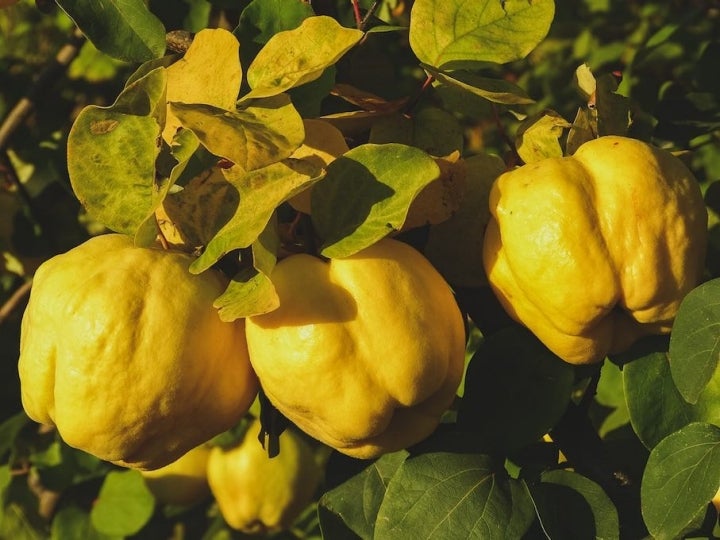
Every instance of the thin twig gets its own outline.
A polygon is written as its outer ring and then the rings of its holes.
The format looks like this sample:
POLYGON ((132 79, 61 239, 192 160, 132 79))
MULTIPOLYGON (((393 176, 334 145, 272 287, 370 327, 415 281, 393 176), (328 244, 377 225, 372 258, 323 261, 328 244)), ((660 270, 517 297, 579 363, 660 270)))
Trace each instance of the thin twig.
POLYGON ((380 5, 380 0, 375 0, 363 18, 359 26, 359 29, 364 32, 368 23, 373 16, 380 5))
POLYGON ((11 314, 29 294, 32 286, 32 280, 28 280, 21 285, 0 308, 0 327, 11 314))
POLYGON ((38 221, 39 214, 37 210, 34 202, 26 187, 21 181, 7 151, 0 151, 0 178, 4 178, 8 180, 8 183, 14 186, 17 191, 17 193, 26 205, 35 221, 38 221))
POLYGON ((403 108, 403 114, 410 115, 415 107, 416 107, 422 98, 423 95, 427 90, 431 86, 435 79, 432 75, 428 75, 426 79, 423 83, 421 87, 412 98, 408 100, 408 101, 403 108))
POLYGON ((85 38, 77 27, 66 44, 61 47, 54 60, 43 69, 36 78, 26 94, 13 107, 0 125, 0 150, 5 148, 14 132, 18 129, 33 110, 37 100, 47 92, 48 86, 61 76, 69 65, 77 56, 85 38))
POLYGON ((362 20, 362 16, 360 11, 359 0, 351 0, 352 5, 357 28, 361 30, 362 20))

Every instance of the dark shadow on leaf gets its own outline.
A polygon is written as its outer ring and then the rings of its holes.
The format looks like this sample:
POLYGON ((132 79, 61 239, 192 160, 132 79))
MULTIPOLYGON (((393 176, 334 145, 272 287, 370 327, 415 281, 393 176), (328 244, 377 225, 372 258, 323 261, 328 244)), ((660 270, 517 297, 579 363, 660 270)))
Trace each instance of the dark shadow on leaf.
POLYGON ((177 226, 181 236, 187 245, 194 247, 205 246, 233 217, 240 201, 240 194, 236 187, 230 183, 214 168, 191 180, 183 190, 167 196, 164 202, 164 207, 169 218, 177 226))
POLYGON ((329 166, 325 178, 315 185, 312 193, 313 223, 325 246, 332 245, 353 234, 368 218, 374 206, 392 197, 396 193, 392 188, 376 179, 372 172, 359 162, 342 155, 329 166))
POLYGON ((578 492, 566 486, 543 482, 531 487, 532 496, 542 527, 548 538, 557 539, 584 539, 596 538, 596 532, 595 519, 592 508, 586 499, 578 492))

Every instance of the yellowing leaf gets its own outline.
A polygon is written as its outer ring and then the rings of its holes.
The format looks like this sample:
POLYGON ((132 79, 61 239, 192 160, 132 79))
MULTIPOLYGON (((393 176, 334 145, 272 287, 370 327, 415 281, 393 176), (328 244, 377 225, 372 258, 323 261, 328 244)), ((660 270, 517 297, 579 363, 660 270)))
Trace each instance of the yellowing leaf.
POLYGON ((236 166, 226 170, 216 167, 191 180, 182 191, 168 195, 163 204, 167 219, 173 223, 186 246, 202 253, 191 266, 191 271, 199 273, 207 269, 230 251, 249 247, 263 232, 277 207, 316 180, 322 172, 317 165, 305 160, 288 159, 248 173, 236 166))
MULTIPOLYGON (((239 43, 233 34, 223 29, 204 29, 197 33, 183 58, 167 68, 167 102, 191 103, 212 105, 220 109, 233 110, 238 96, 242 79, 242 72, 239 57, 239 43)), ((170 143, 174 134, 182 124, 169 107, 163 138, 170 143)))
MULTIPOLYGON (((324 169, 336 158, 350 150, 341 132, 330 123, 317 119, 304 119, 305 139, 302 145, 290 156, 295 159, 307 159, 324 169)), ((293 208, 307 214, 311 214, 311 188, 309 187, 287 201, 293 208)))
POLYGON ((276 263, 276 255, 279 243, 277 235, 275 220, 271 220, 269 224, 252 245, 253 266, 245 268, 233 277, 226 290, 214 303, 222 320, 229 321, 269 312, 279 307, 279 299, 271 280, 269 276, 276 263))
POLYGON ((149 73, 126 88, 112 106, 106 108, 90 106, 82 110, 73 125, 68 138, 68 168, 72 189, 91 217, 114 231, 133 235, 138 228, 154 211, 160 186, 156 183, 156 160, 160 150, 156 143, 161 130, 161 119, 157 116, 164 116, 165 71, 161 68, 149 73))
POLYGON ((445 73, 428 66, 423 67, 441 84, 457 87, 495 103, 510 105, 530 104, 534 102, 521 87, 505 80, 482 77, 470 71, 456 71, 451 74, 445 73))
POLYGON ((468 64, 483 62, 505 63, 524 58, 546 35, 554 16, 554 0, 494 0, 471 2, 464 0, 416 0, 411 11, 410 26, 410 46, 422 63, 438 68, 456 69, 468 64))
POLYGON ((192 130, 206 148, 213 154, 227 159, 247 171, 255 170, 289 157, 302 142, 304 137, 304 131, 302 119, 292 105, 286 94, 270 98, 246 102, 247 108, 235 111, 228 111, 211 105, 172 103, 170 108, 180 120, 185 128, 192 130))
POLYGON ((537 116, 530 117, 519 126, 517 137, 517 152, 525 163, 529 163, 542 160, 551 157, 562 157, 563 150, 559 141, 564 129, 570 128, 571 124, 554 111, 545 111, 537 116))
POLYGON ((364 36, 362 31, 343 27, 333 18, 326 16, 316 16, 305 19, 298 28, 277 33, 267 42, 254 59, 247 72, 247 81, 252 90, 243 99, 272 96, 319 78, 325 69, 333 65, 364 36))
POLYGON ((318 179, 322 172, 316 165, 308 161, 289 159, 248 173, 236 167, 223 171, 226 180, 237 193, 237 204, 232 215, 228 215, 227 221, 210 240, 201 256, 191 265, 191 271, 200 272, 208 268, 224 255, 232 250, 250 246, 259 236, 267 225, 277 207, 318 179))
POLYGON ((419 193, 413 201, 408 211, 407 217, 401 230, 406 230, 430 224, 438 224, 450 218, 459 208, 464 197, 466 188, 466 176, 465 161, 459 159, 460 153, 456 152, 444 158, 435 158, 440 170, 440 177, 426 185, 419 193))

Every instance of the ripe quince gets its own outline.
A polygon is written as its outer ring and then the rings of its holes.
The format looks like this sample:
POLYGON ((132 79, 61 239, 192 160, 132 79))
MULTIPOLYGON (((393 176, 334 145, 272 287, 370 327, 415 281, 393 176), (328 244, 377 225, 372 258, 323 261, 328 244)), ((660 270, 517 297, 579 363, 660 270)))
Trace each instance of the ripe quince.
POLYGON ((289 528, 301 512, 311 501, 321 478, 321 470, 310 445, 291 429, 286 429, 279 437, 279 454, 271 459, 257 438, 262 426, 258 419, 252 421, 242 440, 231 448, 213 447, 208 464, 208 480, 222 517, 232 528, 250 534, 271 533, 289 528))
POLYGON ((181 506, 190 506, 210 497, 210 491, 207 479, 207 467, 211 449, 209 445, 203 444, 192 449, 172 463, 158 469, 146 471, 140 471, 148 488, 159 503, 181 506))
POLYGON ((212 302, 225 290, 226 278, 212 270, 193 276, 188 270, 192 258, 184 253, 136 247, 127 235, 108 234, 96 237, 43 263, 37 270, 21 328, 19 368, 22 402, 28 416, 39 423, 55 425, 66 443, 103 459, 130 468, 153 469, 169 464, 183 454, 237 423, 250 407, 257 393, 258 382, 249 362, 243 324, 222 322, 212 302))
POLYGON ((490 192, 491 218, 486 230, 483 254, 487 279, 508 314, 531 330, 552 352, 573 365, 600 362, 607 354, 621 352, 642 336, 669 332, 681 300, 702 279, 706 248, 708 215, 698 183, 684 163, 669 152, 632 138, 606 136, 584 143, 571 157, 551 158, 525 165, 498 176, 490 192))
POLYGON ((324 261, 309 254, 294 254, 280 261, 270 275, 281 303, 273 312, 247 318, 246 329, 251 360, 266 395, 278 410, 309 435, 344 454, 359 458, 371 458, 408 447, 427 437, 438 425, 443 414, 453 401, 464 370, 465 334, 463 318, 449 286, 424 256, 407 244, 386 238, 351 256, 324 261))

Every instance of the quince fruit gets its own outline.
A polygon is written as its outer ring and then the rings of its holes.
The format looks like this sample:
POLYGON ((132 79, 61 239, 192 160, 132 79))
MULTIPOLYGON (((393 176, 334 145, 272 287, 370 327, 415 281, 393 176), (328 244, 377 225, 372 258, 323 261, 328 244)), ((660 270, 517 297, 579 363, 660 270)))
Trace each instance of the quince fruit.
POLYGON ((321 478, 321 470, 310 445, 289 427, 279 437, 280 452, 277 456, 270 459, 257 437, 262 425, 257 419, 252 421, 243 439, 236 445, 229 448, 213 447, 208 464, 208 480, 222 517, 232 528, 250 534, 271 533, 289 528, 304 508, 311 502, 321 478))
POLYGON ((577 365, 601 361, 607 354, 621 352, 642 336, 669 332, 681 300, 702 278, 707 239, 707 210, 697 181, 681 160, 666 151, 637 140, 616 136, 606 136, 584 143, 573 156, 547 159, 525 165, 498 176, 490 192, 491 218, 486 230, 483 254, 485 269, 490 285, 509 314, 532 331, 552 351, 566 361, 577 365))
POLYGON ((178 506, 190 506, 199 502, 210 496, 210 491, 207 479, 207 465, 211 450, 210 446, 204 444, 192 449, 175 461, 158 469, 146 471, 141 471, 148 489, 152 492, 158 502, 178 506))
POLYGON ((308 254, 291 255, 278 263, 270 276, 280 300, 280 307, 271 312, 247 318, 246 329, 250 358, 266 395, 277 409, 306 433, 330 447, 355 458, 371 458, 413 445, 431 434, 454 399, 464 370, 465 344, 464 320, 448 285, 427 259, 409 245, 387 238, 351 256, 325 261, 308 254))
POLYGON ((236 424, 249 408, 257 394, 258 382, 249 362, 243 324, 222 322, 212 304, 224 290, 227 280, 213 270, 194 276, 188 270, 192 257, 183 253, 135 247, 131 238, 118 234, 106 234, 92 239, 43 263, 37 270, 21 328, 19 368, 22 403, 28 416, 39 423, 54 425, 67 444, 114 463, 137 469, 155 469, 171 463, 189 450, 236 424))

